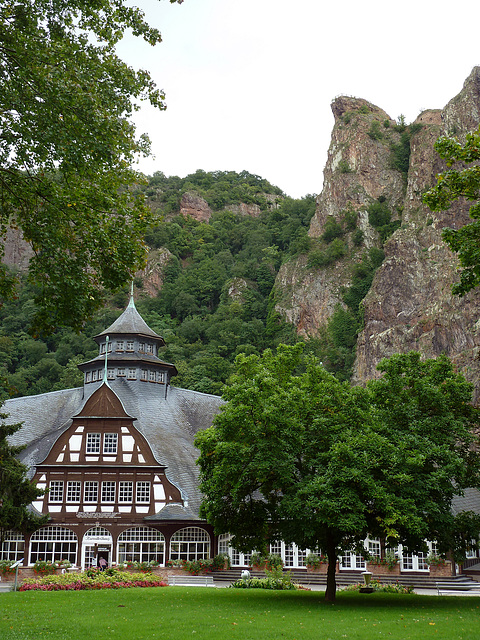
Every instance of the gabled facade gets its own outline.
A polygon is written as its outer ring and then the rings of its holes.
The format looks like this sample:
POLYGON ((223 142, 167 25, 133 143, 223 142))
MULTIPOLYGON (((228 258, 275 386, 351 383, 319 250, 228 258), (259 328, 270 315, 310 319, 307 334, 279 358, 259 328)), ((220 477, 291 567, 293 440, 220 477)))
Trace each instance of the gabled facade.
POLYGON ((198 514, 201 498, 198 489, 197 451, 193 445, 194 433, 210 425, 221 404, 219 397, 171 387, 170 380, 177 372, 175 366, 159 359, 159 351, 165 344, 162 337, 149 328, 137 311, 132 296, 124 313, 104 332, 95 337, 100 350, 97 357, 79 366, 84 374, 84 388, 8 400, 4 407, 12 422, 24 421, 24 427, 13 436, 13 442, 26 446, 21 459, 31 468, 33 481, 47 492, 31 506, 38 512, 50 516, 49 524, 25 539, 14 531, 0 548, 0 558, 24 557, 24 565, 32 565, 37 559, 52 560, 68 559, 72 564, 86 568, 96 564, 102 555, 109 563, 154 560, 164 565, 168 559, 196 559, 210 556, 217 551, 217 543, 211 528, 198 514))

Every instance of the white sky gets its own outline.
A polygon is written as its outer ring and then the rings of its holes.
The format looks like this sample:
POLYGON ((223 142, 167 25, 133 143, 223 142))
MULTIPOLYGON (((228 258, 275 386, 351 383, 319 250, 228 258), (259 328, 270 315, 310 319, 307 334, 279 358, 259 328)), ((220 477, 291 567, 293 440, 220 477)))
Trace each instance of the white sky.
POLYGON ((480 64, 479 5, 465 0, 447 3, 436 0, 406 0, 392 4, 378 0, 346 0, 342 2, 315 0, 186 0, 182 5, 171 4, 166 0, 133 0, 145 12, 148 22, 162 31, 163 42, 154 48, 134 38, 126 38, 118 48, 119 55, 132 66, 149 70, 158 86, 166 91, 167 112, 161 112, 145 106, 135 119, 139 133, 149 133, 154 159, 141 160, 137 168, 148 175, 158 171, 182 177, 197 170, 246 170, 269 180, 293 198, 320 191, 333 121, 330 104, 335 96, 345 94, 368 99, 394 118, 403 113, 409 123, 425 108, 442 108, 459 90, 475 65, 480 64))

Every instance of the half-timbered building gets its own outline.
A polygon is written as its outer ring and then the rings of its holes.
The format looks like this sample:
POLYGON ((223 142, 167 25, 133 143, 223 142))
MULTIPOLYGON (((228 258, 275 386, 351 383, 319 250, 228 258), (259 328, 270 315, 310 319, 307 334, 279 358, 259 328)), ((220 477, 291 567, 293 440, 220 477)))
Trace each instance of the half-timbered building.
POLYGON ((196 559, 212 556, 217 550, 212 528, 198 516, 201 497, 198 488, 197 451, 192 444, 197 430, 209 427, 221 403, 220 397, 172 387, 170 381, 177 371, 174 365, 162 361, 159 356, 164 340, 148 327, 136 309, 132 296, 124 313, 105 331, 94 338, 99 346, 99 356, 79 366, 84 374, 84 387, 8 400, 3 407, 11 422, 23 422, 23 427, 12 437, 12 444, 27 445, 20 458, 31 469, 35 483, 47 492, 31 506, 39 513, 49 515, 49 524, 28 537, 12 532, 0 547, 0 558, 24 557, 24 565, 32 565, 37 559, 52 560, 68 559, 75 566, 88 567, 96 564, 102 555, 109 562, 156 560, 163 566, 168 559, 196 559))
MULTIPOLYGON (((171 386, 171 379, 177 372, 175 366, 160 360, 160 350, 165 344, 163 338, 150 329, 138 312, 131 296, 128 306, 115 322, 95 338, 99 348, 99 356, 79 366, 85 377, 83 387, 8 400, 2 408, 12 423, 23 422, 22 428, 11 437, 11 444, 25 446, 20 458, 29 468, 33 479, 46 493, 31 506, 37 513, 49 515, 49 522, 30 536, 11 531, 0 545, 0 559, 24 559, 24 566, 32 566, 38 559, 56 561, 67 558, 74 566, 85 568, 96 565, 102 556, 109 564, 130 561, 156 561, 163 567, 169 559, 193 560, 211 557, 218 552, 228 553, 233 566, 246 566, 251 556, 232 549, 228 532, 216 538, 210 525, 199 517, 201 498, 196 460, 199 453, 193 445, 196 432, 210 426, 221 405, 220 397, 171 386)), ((304 567, 308 551, 280 541, 271 545, 270 551, 280 555, 288 568, 304 567)), ((402 573, 429 571, 425 553, 414 555, 397 548, 402 573)), ((471 510, 480 512, 480 493, 472 489, 454 501, 454 511, 471 510)), ((339 561, 340 571, 365 570, 365 558, 352 552, 343 554, 339 561)), ((367 539, 364 544, 372 555, 380 555, 380 541, 367 539)), ((475 552, 469 563, 479 562, 475 552)), ((435 545, 428 543, 430 550, 435 553, 435 545)))

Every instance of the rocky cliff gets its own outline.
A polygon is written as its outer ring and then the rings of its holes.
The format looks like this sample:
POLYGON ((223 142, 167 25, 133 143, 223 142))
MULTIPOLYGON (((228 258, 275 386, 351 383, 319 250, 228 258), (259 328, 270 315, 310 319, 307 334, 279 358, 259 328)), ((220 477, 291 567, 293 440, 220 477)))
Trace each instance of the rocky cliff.
POLYGON ((322 241, 328 221, 334 220, 340 223, 346 209, 354 210, 362 241, 355 246, 353 231, 344 236, 349 251, 332 264, 319 268, 310 268, 307 255, 283 265, 277 278, 277 310, 296 325, 299 335, 317 336, 328 322, 336 305, 344 305, 344 291, 351 283, 353 267, 371 246, 381 246, 380 231, 369 223, 368 208, 375 202, 384 202, 401 224, 382 246, 386 258, 376 272, 369 291, 363 301, 363 328, 358 337, 353 374, 354 381, 360 383, 375 376, 379 360, 394 353, 418 350, 428 358, 446 353, 476 388, 476 398, 480 397, 480 317, 479 313, 480 291, 475 291, 462 298, 451 295, 451 284, 457 280, 457 260, 440 238, 443 227, 459 227, 469 220, 467 207, 458 204, 447 212, 433 214, 422 202, 422 194, 435 183, 435 175, 444 168, 432 145, 440 134, 453 134, 460 138, 480 124, 480 68, 476 67, 465 81, 462 91, 442 109, 422 112, 410 129, 409 156, 400 157, 406 147, 402 129, 382 110, 366 101, 347 97, 337 98, 332 105, 335 121, 324 176, 324 188, 317 201, 316 213, 311 223, 310 234, 313 243, 322 241))

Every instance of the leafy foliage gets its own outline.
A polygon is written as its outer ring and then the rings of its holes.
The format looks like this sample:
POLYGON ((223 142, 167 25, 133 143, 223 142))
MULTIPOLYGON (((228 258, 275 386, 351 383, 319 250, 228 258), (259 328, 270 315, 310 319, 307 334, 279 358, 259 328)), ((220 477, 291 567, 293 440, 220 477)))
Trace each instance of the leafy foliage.
MULTIPOLYGON (((0 2, 0 125, 2 143, 0 147, 0 237, 4 238, 8 228, 18 228, 33 250, 29 273, 31 281, 37 284, 36 299, 39 304, 34 320, 37 327, 52 331, 59 323, 78 327, 100 305, 102 288, 115 289, 126 282, 144 261, 145 251, 141 238, 149 217, 142 193, 131 190, 141 177, 129 167, 137 154, 148 154, 149 146, 147 137, 137 137, 130 118, 139 100, 146 100, 159 109, 165 109, 163 93, 156 89, 147 71, 134 71, 117 57, 114 47, 127 29, 153 45, 160 41, 160 33, 146 23, 142 12, 121 0, 73 1, 67 3, 62 0, 26 0, 20 3, 0 2)), ((16 281, 2 268, 0 272, 0 296, 13 296, 16 281)))
POLYGON ((20 429, 21 424, 10 425, 5 422, 8 416, 0 413, 0 542, 7 530, 14 530, 29 533, 34 531, 47 522, 48 517, 36 517, 33 512, 28 509, 30 503, 43 493, 26 477, 27 467, 19 462, 16 457, 24 447, 16 447, 9 444, 7 437, 11 436, 20 429))
POLYGON ((451 250, 457 253, 461 268, 459 282, 453 285, 452 290, 455 294, 463 296, 480 284, 480 256, 479 249, 480 227, 480 167, 477 163, 480 158, 480 129, 467 134, 465 144, 461 144, 456 138, 448 137, 440 137, 435 144, 436 150, 447 165, 447 170, 437 175, 437 184, 424 195, 423 201, 434 211, 448 210, 457 199, 460 203, 473 202, 468 211, 473 221, 459 229, 451 228, 444 229, 442 237, 451 250))
POLYGON ((200 450, 201 489, 205 496, 201 511, 218 533, 228 531, 233 534, 232 545, 241 550, 262 549, 267 542, 279 539, 296 543, 302 548, 322 548, 329 558, 326 599, 335 599, 335 564, 339 552, 360 546, 367 534, 386 539, 391 546, 402 542, 411 551, 424 550, 425 539, 436 539, 440 548, 449 547, 464 553, 466 534, 462 543, 458 538, 459 526, 470 520, 469 534, 480 525, 478 516, 463 513, 461 522, 451 513, 451 500, 467 486, 480 486, 480 460, 471 446, 475 439, 471 429, 479 423, 479 412, 470 405, 472 387, 453 368, 447 357, 421 362, 419 354, 398 355, 382 362, 379 367, 385 376, 362 389, 337 380, 312 358, 302 359, 302 346, 279 346, 276 355, 267 350, 262 356, 238 356, 237 369, 223 395, 228 402, 210 429, 198 434, 195 441, 200 450))
MULTIPOLYGON (((214 213, 209 223, 203 223, 181 216, 158 218, 156 225, 148 231, 146 238, 151 246, 168 248, 172 255, 164 271, 164 284, 158 298, 137 301, 137 307, 149 325, 166 339, 167 347, 160 357, 177 365, 180 374, 173 380, 176 385, 208 393, 220 393, 222 386, 233 370, 233 362, 238 352, 261 353, 264 348, 296 340, 294 328, 283 321, 275 309, 273 285, 281 263, 308 245, 308 226, 315 207, 315 195, 296 200, 286 197, 256 218, 221 211, 214 213)), ((97 355, 98 348, 91 338, 113 322, 127 302, 126 289, 106 297, 106 307, 83 325, 83 332, 75 333, 69 329, 59 329, 51 335, 41 335, 33 339, 29 334, 31 323, 38 310, 33 300, 37 290, 27 283, 22 283, 17 300, 7 301, 0 309, 0 378, 7 379, 5 396, 42 393, 57 389, 80 386, 82 377, 76 365, 97 355)), ((137 287, 142 285, 141 279, 136 280, 137 287)), ((247 179, 239 175, 238 181, 247 179)))

